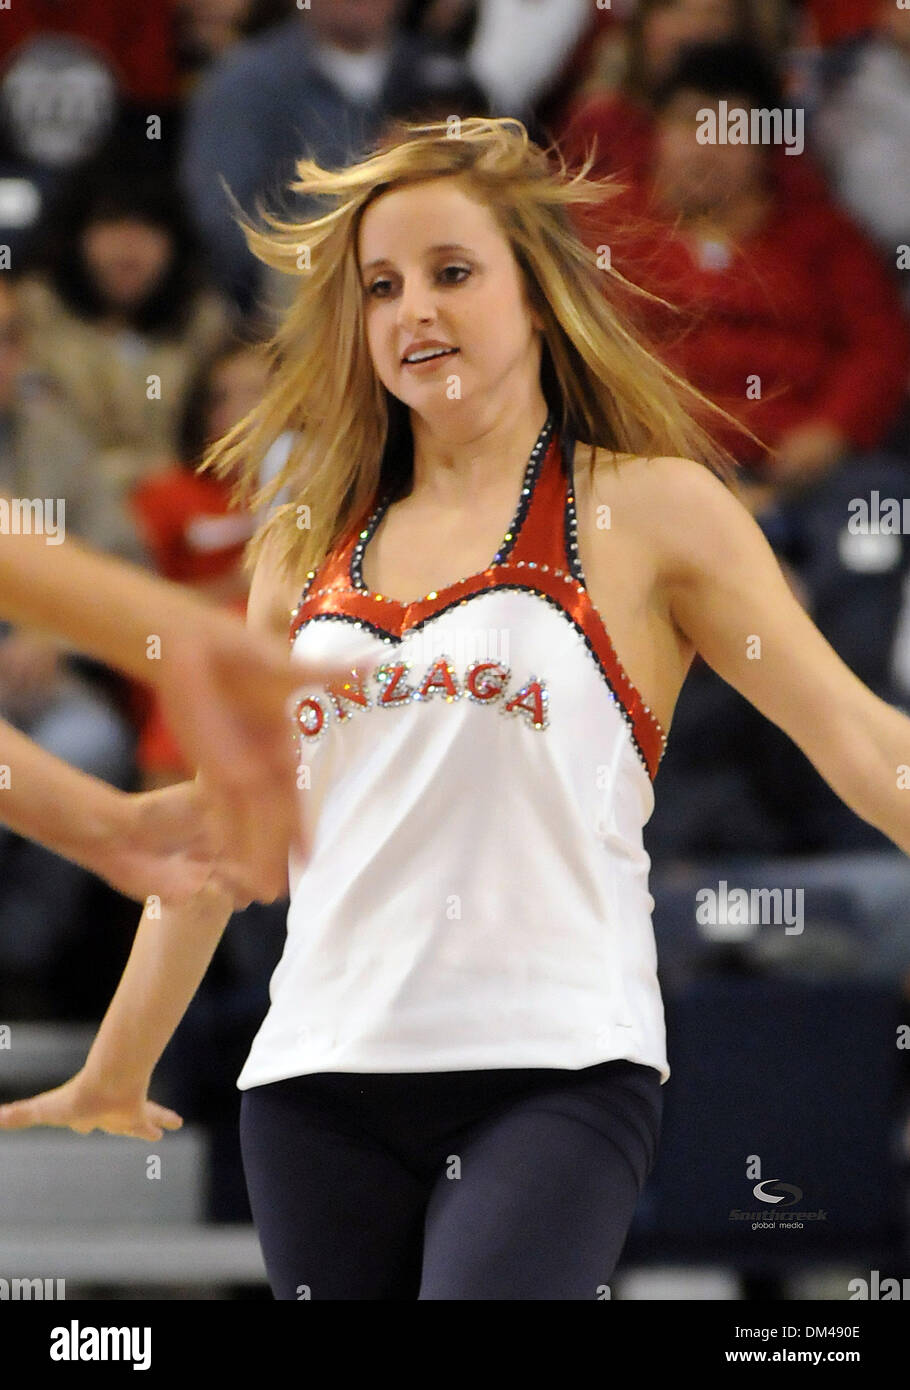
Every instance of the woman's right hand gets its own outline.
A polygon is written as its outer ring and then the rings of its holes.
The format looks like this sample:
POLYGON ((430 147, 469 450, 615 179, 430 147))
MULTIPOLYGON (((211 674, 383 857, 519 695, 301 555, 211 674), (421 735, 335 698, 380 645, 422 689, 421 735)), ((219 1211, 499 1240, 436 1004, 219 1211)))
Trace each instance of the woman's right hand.
POLYGON ((308 835, 300 816, 294 714, 303 687, 350 680, 354 668, 367 675, 371 658, 292 664, 287 658, 287 641, 243 625, 225 610, 214 609, 205 629, 185 623, 166 636, 168 659, 161 663, 158 686, 164 717, 189 763, 204 780, 214 827, 234 872, 227 886, 250 900, 268 903, 288 895, 288 847, 305 863, 311 850, 308 835))
POLYGON ((235 911, 249 906, 253 892, 248 863, 235 856, 233 844, 225 844, 224 828, 217 825, 211 797, 203 787, 200 774, 195 781, 185 781, 142 793, 113 793, 115 812, 106 818, 104 834, 82 862, 122 894, 143 904, 154 894, 169 908, 187 904, 210 885, 233 898, 235 911))
POLYGON ((32 1097, 0 1106, 0 1130, 19 1130, 41 1126, 68 1128, 85 1135, 96 1129, 112 1134, 154 1141, 161 1140, 165 1130, 178 1130, 184 1122, 175 1112, 148 1100, 146 1085, 124 1087, 104 1086, 91 1080, 83 1070, 60 1086, 32 1097))

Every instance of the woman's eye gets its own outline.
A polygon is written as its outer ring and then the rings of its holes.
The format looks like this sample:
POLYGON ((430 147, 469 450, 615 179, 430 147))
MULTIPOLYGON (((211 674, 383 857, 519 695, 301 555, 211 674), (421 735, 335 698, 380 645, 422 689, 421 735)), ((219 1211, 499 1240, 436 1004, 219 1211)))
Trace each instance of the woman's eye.
MULTIPOLYGON (((469 267, 454 265, 450 265, 443 268, 440 274, 444 277, 451 272, 464 277, 468 276, 471 272, 469 267)), ((451 279, 446 282, 452 284, 462 283, 462 280, 453 280, 451 279)))
MULTIPOLYGON (((450 286, 462 283, 472 273, 470 267, 453 264, 442 268, 438 274, 443 283, 450 286)), ((381 298, 388 297, 391 287, 391 280, 387 277, 379 277, 369 284, 366 291, 369 296, 381 298)))

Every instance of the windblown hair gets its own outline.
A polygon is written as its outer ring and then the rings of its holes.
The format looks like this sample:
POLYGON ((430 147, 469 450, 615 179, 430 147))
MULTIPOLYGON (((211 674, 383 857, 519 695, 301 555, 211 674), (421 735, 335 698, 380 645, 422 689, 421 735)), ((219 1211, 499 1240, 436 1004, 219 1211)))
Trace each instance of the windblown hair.
POLYGON ((597 253, 585 244, 570 216, 571 205, 601 205, 617 191, 613 180, 588 180, 591 157, 574 174, 530 140, 525 126, 515 118, 469 118, 452 123, 396 123, 364 159, 336 172, 301 158, 291 190, 330 202, 329 209, 304 221, 284 221, 259 208, 272 232, 254 227, 238 207, 238 219, 253 253, 266 264, 301 281, 292 303, 262 350, 271 364, 271 382, 258 406, 206 450, 201 466, 225 477, 237 466, 234 502, 267 508, 285 486, 291 500, 274 507, 249 544, 245 561, 252 566, 268 538, 277 567, 303 581, 388 486, 397 497, 408 492, 414 463, 409 409, 380 383, 367 348, 362 282, 357 257, 358 229, 366 207, 386 190, 431 179, 458 176, 466 192, 491 209, 509 243, 544 327, 540 386, 560 428, 591 449, 589 466, 594 467, 596 446, 626 455, 690 457, 704 463, 730 484, 736 471, 728 454, 713 442, 699 416, 737 423, 651 353, 617 303, 631 292, 651 299, 612 268, 599 268, 597 253), (285 466, 264 488, 259 484, 261 460, 278 436, 288 430, 296 432, 285 466))

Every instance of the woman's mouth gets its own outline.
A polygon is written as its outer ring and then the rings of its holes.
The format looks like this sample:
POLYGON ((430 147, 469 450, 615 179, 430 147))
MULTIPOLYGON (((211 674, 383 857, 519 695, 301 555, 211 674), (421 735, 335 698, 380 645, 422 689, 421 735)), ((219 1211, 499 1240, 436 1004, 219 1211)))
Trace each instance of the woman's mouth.
POLYGON ((449 358, 458 352, 458 348, 435 348, 422 350, 402 360, 402 366, 418 372, 428 372, 440 362, 449 358))

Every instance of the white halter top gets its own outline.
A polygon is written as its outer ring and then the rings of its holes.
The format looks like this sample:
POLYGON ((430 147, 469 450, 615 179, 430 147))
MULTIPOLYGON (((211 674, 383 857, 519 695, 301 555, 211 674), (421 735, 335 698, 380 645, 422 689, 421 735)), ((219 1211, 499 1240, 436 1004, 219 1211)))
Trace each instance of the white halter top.
POLYGON ((315 688, 300 701, 297 716, 302 813, 315 828, 307 864, 291 863, 287 941, 270 986, 271 1005, 236 1084, 241 1089, 311 1072, 418 1072, 497 1068, 571 1068, 623 1057, 669 1074, 642 829, 654 807, 652 783, 666 741, 659 724, 627 677, 587 592, 577 553, 572 440, 561 448, 551 414, 530 456, 513 521, 488 569, 409 604, 368 591, 362 579, 362 557, 389 503, 388 491, 310 575, 291 624, 292 659, 356 661, 359 678, 341 687, 315 688))

